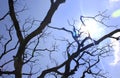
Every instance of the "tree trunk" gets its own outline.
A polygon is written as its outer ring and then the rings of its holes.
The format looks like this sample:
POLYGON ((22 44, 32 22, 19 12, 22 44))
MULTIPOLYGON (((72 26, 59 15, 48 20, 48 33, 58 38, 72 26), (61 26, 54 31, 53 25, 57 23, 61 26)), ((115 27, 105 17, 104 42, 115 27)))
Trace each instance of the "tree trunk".
POLYGON ((22 78, 22 69, 23 63, 22 59, 15 57, 14 63, 15 71, 15 78, 22 78))
POLYGON ((23 57, 22 57, 25 51, 25 47, 26 43, 25 45, 23 41, 20 46, 16 55, 15 57, 14 55, 14 62, 15 74, 15 78, 22 78, 22 73, 23 61, 23 57))

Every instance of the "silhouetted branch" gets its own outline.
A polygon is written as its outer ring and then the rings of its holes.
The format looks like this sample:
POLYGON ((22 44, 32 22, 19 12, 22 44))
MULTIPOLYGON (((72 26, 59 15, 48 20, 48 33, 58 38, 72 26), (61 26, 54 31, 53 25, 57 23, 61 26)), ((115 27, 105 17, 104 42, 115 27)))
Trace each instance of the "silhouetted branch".
POLYGON ((9 63, 13 61, 13 60, 14 59, 10 60, 1 65, 0 68, 2 68, 9 63))
MULTIPOLYGON (((6 54, 12 50, 11 48, 10 50, 7 50, 7 47, 8 45, 14 39, 12 38, 12 34, 11 33, 13 31, 13 26, 11 26, 9 29, 6 28, 7 31, 8 31, 10 39, 4 44, 3 48, 4 47, 4 50, 3 53, 0 55, 0 60, 6 54)), ((15 47, 16 48, 16 47, 15 47)), ((13 48, 14 49, 14 48, 13 48)))
POLYGON ((14 74, 16 73, 13 71, 1 71, 0 69, 0 76, 3 74, 9 74, 7 75, 14 74))
POLYGON ((56 0, 58 1, 54 2, 53 6, 52 4, 47 14, 43 20, 38 28, 26 37, 25 42, 26 40, 26 43, 32 39, 32 38, 41 33, 42 33, 43 29, 50 23, 51 23, 51 21, 52 17, 59 6, 61 4, 65 2, 65 0, 56 0))
POLYGON ((11 18, 16 31, 18 39, 19 39, 20 43, 23 41, 23 37, 20 30, 20 26, 15 14, 14 5, 14 4, 13 0, 9 0, 8 2, 9 4, 10 16, 11 18))
POLYGON ((0 18, 0 22, 1 20, 5 20, 3 19, 7 17, 7 15, 9 15, 9 13, 8 11, 4 16, 0 18))
POLYGON ((89 32, 88 31, 86 36, 86 32, 82 30, 82 26, 86 26, 86 20, 88 19, 92 19, 100 24, 101 24, 108 27, 109 25, 105 24, 105 20, 109 18, 109 16, 105 16, 105 11, 98 14, 94 16, 88 17, 90 16, 80 16, 81 26, 78 30, 75 25, 76 21, 75 22, 74 20, 72 25, 68 20, 68 23, 71 28, 67 29, 66 26, 65 26, 61 28, 55 27, 48 25, 51 23, 52 19, 53 16, 60 5, 66 1, 67 0, 51 0, 49 1, 51 5, 50 6, 48 11, 42 21, 37 20, 23 17, 20 19, 25 18, 21 21, 17 16, 19 16, 17 14, 24 11, 25 10, 25 6, 20 10, 19 11, 20 7, 16 10, 15 2, 19 1, 17 0, 9 0, 8 2, 9 12, 4 15, 0 18, 0 22, 1 22, 9 15, 12 23, 9 23, 8 26, 13 25, 9 28, 6 27, 8 32, 6 42, 4 38, 3 40, 3 35, 0 35, 0 42, 3 46, 2 47, 2 53, 0 53, 0 61, 5 57, 3 56, 7 56, 10 54, 12 55, 6 59, 8 60, 2 61, 3 62, 0 66, 0 76, 5 75, 3 74, 9 75, 13 74, 16 78, 20 78, 25 77, 22 75, 26 75, 29 78, 30 78, 34 75, 37 74, 38 78, 43 78, 47 75, 51 75, 57 78, 58 77, 65 78, 72 77, 79 69, 83 68, 83 69, 80 73, 81 78, 86 78, 88 74, 89 75, 93 76, 95 78, 99 77, 102 78, 107 78, 103 72, 101 68, 97 67, 99 66, 100 59, 103 57, 109 56, 109 51, 110 53, 112 49, 111 49, 113 45, 107 44, 109 45, 104 45, 103 47, 99 46, 100 43, 105 40, 109 38, 113 38, 114 39, 119 40, 119 37, 114 37, 114 34, 120 32, 120 29, 117 29, 108 33, 97 40, 92 39, 89 32), (48 38, 47 39, 51 39, 50 40, 46 40, 43 44, 41 41, 46 39, 47 36, 52 33, 47 33, 50 31, 52 32, 51 29, 55 29, 55 30, 67 32, 68 38, 67 36, 66 38, 66 34, 60 34, 60 37, 55 31, 55 35, 48 38), (39 54, 44 55, 44 51, 45 53, 46 59, 44 56, 44 59, 48 61, 46 64, 50 62, 51 62, 52 65, 50 65, 51 67, 48 66, 46 69, 44 68, 41 70, 36 71, 37 68, 42 69, 40 68, 45 66, 46 65, 41 65, 44 60, 42 61, 41 62, 39 58, 41 58, 39 54), (14 69, 13 71, 9 70, 5 70, 5 67, 11 63, 13 67, 10 68, 14 69), (56 53, 61 53, 60 56, 63 52, 66 54, 62 55, 66 58, 62 58, 58 59, 59 57, 56 56, 56 53), (26 68, 28 64, 31 67, 27 70, 24 70, 24 65, 26 68), (51 28, 46 31, 46 27, 51 28), (60 50, 58 51, 59 48, 57 46, 60 45, 60 50), (61 35, 65 37, 61 39, 61 35), (44 43, 49 45, 45 46, 44 43), (16 42, 16 38, 17 36, 17 40, 16 42), (38 65, 37 67, 34 65, 38 65), (52 41, 53 39, 55 42, 52 41), (55 38, 58 37, 60 38, 55 38), (58 45, 56 46, 57 43, 58 45), (36 67, 35 69, 33 68, 36 67))
MULTIPOLYGON (((47 73, 54 72, 65 65, 78 56, 79 56, 80 53, 91 47, 94 46, 94 43, 91 43, 80 49, 78 48, 78 50, 74 53, 66 61, 59 65, 60 65, 43 71, 42 74, 38 78, 44 77, 47 73)), ((96 41, 95 41, 95 45, 97 45, 104 40, 112 36, 112 35, 115 34, 115 33, 120 32, 120 29, 117 29, 105 35, 105 36, 102 37, 96 41)), ((58 31, 59 29, 62 30, 61 28, 58 28, 58 31)), ((83 77, 80 78, 84 78, 84 75, 83 75, 83 77)), ((64 29, 63 29, 64 30, 64 29)), ((79 47, 79 46, 78 46, 79 47)), ((83 73, 84 74, 84 73, 83 73)))
POLYGON ((102 12, 99 12, 97 15, 93 16, 80 16, 80 20, 84 26, 86 26, 85 21, 87 19, 92 19, 96 21, 96 22, 108 27, 115 27, 117 26, 112 26, 105 24, 104 20, 105 22, 105 19, 109 19, 109 16, 106 16, 105 14, 107 10, 106 10, 102 12))
POLYGON ((51 1, 51 5, 55 4, 54 3, 54 0, 49 0, 51 1))

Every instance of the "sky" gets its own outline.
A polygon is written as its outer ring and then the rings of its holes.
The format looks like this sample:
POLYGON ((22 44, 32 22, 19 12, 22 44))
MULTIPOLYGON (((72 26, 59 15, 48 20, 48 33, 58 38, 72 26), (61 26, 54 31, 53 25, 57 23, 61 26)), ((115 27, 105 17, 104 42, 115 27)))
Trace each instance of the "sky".
MULTIPOLYGON (((93 13, 93 15, 98 11, 104 11, 106 8, 108 11, 108 13, 106 14, 110 15, 111 20, 107 23, 109 23, 115 25, 113 24, 118 25, 120 25, 119 21, 120 19, 120 11, 119 13, 120 7, 119 8, 120 2, 120 0, 101 0, 98 4, 98 1, 96 0, 92 0, 88 1, 86 0, 82 3, 80 4, 84 5, 82 9, 82 13, 84 14, 85 13, 88 15, 92 15, 93 13), (111 22, 113 23, 110 23, 111 22)), ((120 57, 120 45, 119 41, 117 41, 113 39, 111 39, 111 43, 112 41, 114 46, 115 45, 113 48, 114 50, 113 55, 114 57, 112 58, 110 57, 104 61, 104 60, 101 62, 104 68, 104 70, 108 71, 112 78, 119 78, 120 74, 119 76, 120 73, 118 69, 120 68, 120 63, 119 65, 120 57)), ((99 34, 100 32, 100 36, 103 31, 105 34, 106 29, 105 31, 103 26, 101 29, 101 27, 97 25, 99 30, 95 30, 98 31, 100 30, 99 34)), ((118 33, 113 36, 116 37, 120 36, 120 33, 118 33)), ((90 29, 91 32, 93 29, 92 27, 92 30, 90 29)))
MULTIPOLYGON (((120 25, 120 21, 119 23, 120 17, 120 0, 86 0, 66 0, 66 3, 62 4, 55 13, 52 19, 51 26, 62 27, 63 27, 69 24, 67 23, 68 19, 71 23, 74 19, 75 20, 79 21, 77 23, 78 27, 79 25, 80 20, 79 19, 81 15, 86 16, 93 16, 97 14, 100 10, 101 12, 107 10, 106 15, 110 15, 110 18, 106 23, 111 25, 120 25)), ((23 13, 26 13, 24 14, 21 13, 20 19, 26 18, 28 17, 36 19, 41 20, 44 18, 46 13, 50 6, 50 4, 49 0, 39 0, 33 1, 35 0, 29 0, 29 2, 27 2, 27 0, 22 1, 20 0, 18 5, 19 5, 18 7, 20 10, 19 6, 21 6, 25 4, 27 5, 27 9, 29 9, 23 13)), ((101 64, 104 68, 104 70, 109 72, 109 73, 112 77, 113 78, 119 78, 120 76, 120 70, 119 72, 120 66, 120 62, 119 64, 120 58, 120 51, 119 46, 120 48, 120 42, 113 39, 110 40, 115 43, 112 45, 116 45, 112 48, 114 49, 113 56, 114 57, 109 57, 102 61, 101 64)), ((102 26, 94 21, 90 20, 91 21, 86 21, 87 31, 89 31, 90 32, 92 37, 96 39, 97 39, 103 35, 109 32, 115 28, 110 28, 102 26), (90 27, 93 22, 95 26, 91 27, 90 27), (97 35, 96 33, 97 31, 97 35)), ((7 12, 8 8, 7 4, 7 0, 1 0, 0 3, 0 8, 2 5, 2 9, 0 9, 0 17, 5 13, 7 12)), ((4 30, 4 27, 0 29, 0 32, 3 33, 5 29, 4 30)), ((115 35, 113 36, 119 36, 120 34, 120 33, 115 35)), ((4 23, 1 24, 5 24, 5 21, 4 23)), ((68 38, 70 37, 68 36, 67 36, 68 38)), ((6 20, 8 21, 7 18, 6 20)), ((34 29, 36 28, 35 26, 34 29)), ((62 45, 61 47, 63 48, 62 45)), ((58 60, 60 59, 59 57, 58 60)), ((47 60, 49 59, 44 59, 47 60)), ((45 44, 44 46, 46 46, 45 44)))
MULTIPOLYGON (((81 1, 82 7, 82 9, 81 7, 82 14, 87 15, 93 15, 99 11, 103 11, 107 9, 108 10, 107 14, 110 15, 111 20, 107 22, 110 24, 114 25, 120 25, 119 21, 120 19, 120 13, 119 9, 120 11, 120 5, 119 7, 120 3, 120 0, 102 0, 98 2, 97 0, 88 0, 90 1, 86 0, 82 1, 84 0, 81 1)), ((112 41, 114 46, 115 45, 113 48, 114 49, 113 56, 115 57, 110 57, 105 60, 104 60, 101 62, 104 69, 105 70, 109 72, 109 76, 110 74, 112 78, 119 78, 120 76, 119 67, 120 69, 120 63, 119 65, 120 57, 120 42, 113 39, 111 39, 111 43, 112 41)), ((88 28, 89 30, 93 32, 96 33, 94 32, 99 31, 100 34, 100 36, 103 31, 104 33, 102 34, 106 33, 106 31, 104 27, 100 28, 102 27, 98 25, 95 26, 97 26, 96 31, 92 31, 93 29, 94 28, 89 29, 91 28, 88 28), (97 30, 98 28, 99 30, 97 30)), ((120 33, 118 33, 113 36, 117 37, 120 36, 120 33)), ((97 32, 97 36, 98 38, 98 34, 97 32)), ((95 33, 94 35, 95 38, 95 33)), ((119 27, 120 27, 120 26, 117 26, 119 27)), ((110 31, 109 29, 108 31, 110 31)))
MULTIPOLYGON (((101 12, 107 10, 106 15, 109 15, 110 17, 106 23, 109 25, 116 25, 120 25, 120 21, 119 23, 120 17, 120 0, 99 0, 101 1, 95 0, 77 0, 73 2, 72 0, 69 1, 65 1, 67 2, 61 6, 57 11, 55 15, 54 14, 53 23, 52 22, 53 26, 55 21, 56 22, 62 20, 63 20, 62 26, 63 25, 64 27, 64 22, 66 22, 66 20, 70 20, 75 19, 79 20, 80 15, 87 16, 93 16, 97 14, 100 10, 101 12), (68 15, 64 16, 65 12, 68 15), (64 19, 62 18, 63 16, 64 18, 64 19), (72 12, 71 10, 72 8, 72 12), (61 12, 62 10, 62 14, 61 12), (62 17, 59 17, 60 16, 62 17), (60 19, 57 19, 58 18, 60 19)), ((103 60, 102 60, 101 64, 103 67, 105 71, 109 72, 109 75, 113 78, 119 78, 120 76, 119 67, 120 69, 120 62, 119 64, 120 56, 120 48, 119 50, 120 45, 119 41, 117 41, 113 39, 109 40, 115 44, 112 45, 116 45, 112 48, 114 49, 113 56, 114 57, 109 57, 103 60)), ((113 28, 115 27, 111 28, 102 26, 93 21, 88 21, 88 23, 86 23, 89 31, 92 33, 92 37, 96 39, 101 37, 103 35, 115 29, 113 28), (95 26, 91 27, 90 26, 93 22, 95 26)), ((117 34, 113 36, 117 36, 116 37, 120 36, 120 33, 117 34)), ((61 24, 57 23, 57 26, 61 26, 61 24)), ((120 27, 120 26, 117 26, 119 27, 120 27)))

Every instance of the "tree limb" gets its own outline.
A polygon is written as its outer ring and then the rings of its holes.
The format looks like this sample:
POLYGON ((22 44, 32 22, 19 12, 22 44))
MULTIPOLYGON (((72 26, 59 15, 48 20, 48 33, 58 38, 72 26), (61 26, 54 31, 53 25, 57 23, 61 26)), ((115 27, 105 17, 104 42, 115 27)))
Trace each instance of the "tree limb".
POLYGON ((14 8, 14 4, 13 0, 9 0, 8 4, 9 3, 10 16, 14 25, 17 35, 18 38, 21 44, 22 40, 23 42, 23 37, 21 31, 20 30, 20 26, 16 17, 14 8))

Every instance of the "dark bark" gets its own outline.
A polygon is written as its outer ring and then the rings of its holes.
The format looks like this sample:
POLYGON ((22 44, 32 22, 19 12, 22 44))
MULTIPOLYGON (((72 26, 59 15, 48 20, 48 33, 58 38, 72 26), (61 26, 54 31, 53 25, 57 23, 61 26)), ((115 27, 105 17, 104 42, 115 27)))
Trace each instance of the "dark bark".
POLYGON ((20 43, 20 45, 17 52, 16 56, 14 57, 14 61, 15 73, 15 77, 18 78, 22 78, 22 72, 23 62, 23 58, 22 57, 25 51, 25 48, 28 42, 37 35, 41 33, 42 33, 43 29, 51 22, 52 17, 57 9, 61 3, 65 2, 65 0, 57 0, 56 2, 52 3, 52 4, 46 16, 42 22, 41 23, 39 27, 25 38, 24 40, 23 37, 21 33, 19 23, 16 17, 15 13, 16 13, 14 9, 14 1, 13 0, 9 0, 9 4, 10 16, 14 25, 18 39, 20 43))
MULTIPOLYGON (((85 52, 83 51, 95 45, 98 45, 99 43, 106 39, 111 37, 113 35, 118 32, 120 32, 120 29, 117 29, 105 35, 99 39, 100 40, 95 41, 95 44, 93 43, 89 44, 84 47, 80 49, 79 47, 78 50, 69 57, 68 60, 67 60, 63 63, 56 67, 51 68, 43 71, 42 74, 37 78, 42 78, 43 77, 48 73, 53 72, 57 72, 55 71, 67 64, 71 61, 78 56, 80 56, 78 55, 82 52, 85 52)), ((65 30, 66 32, 66 29, 61 28, 63 29, 59 28, 54 28, 60 30, 65 30)), ((82 77, 83 78, 85 77, 85 72, 82 77)), ((80 47, 80 46, 81 45, 77 46, 80 47)), ((67 32, 68 32, 68 31, 67 30, 67 32)), ((64 77, 64 76, 63 75, 63 77, 64 77)))
MULTIPOLYGON (((9 12, 5 14, 1 19, 0 17, 0 21, 4 19, 7 15, 10 15, 10 17, 13 23, 13 25, 15 29, 17 38, 18 38, 18 44, 17 42, 15 49, 17 46, 18 51, 17 51, 15 56, 13 56, 12 62, 13 60, 14 62, 14 66, 15 70, 13 71, 2 71, 0 68, 0 77, 3 74, 14 74, 15 76, 15 78, 22 78, 22 75, 32 75, 32 73, 30 74, 22 73, 22 69, 24 64, 30 61, 32 59, 30 59, 25 62, 24 63, 24 59, 23 55, 24 56, 27 44, 31 41, 30 40, 37 36, 37 35, 42 34, 42 32, 49 23, 50 25, 53 16, 56 11, 60 5, 61 4, 65 2, 67 0, 50 0, 51 4, 50 9, 49 8, 48 12, 45 17, 36 30, 35 30, 29 34, 24 38, 22 34, 22 31, 21 31, 19 22, 16 16, 16 13, 14 8, 15 8, 14 4, 14 0, 10 0, 8 1, 9 7, 9 12)), ((68 59, 66 61, 59 65, 55 67, 47 69, 43 71, 42 72, 38 77, 39 78, 44 78, 46 74, 53 72, 54 72, 62 76, 62 78, 67 78, 75 73, 80 65, 79 63, 79 59, 84 55, 85 52, 84 51, 90 48, 95 45, 97 45, 103 41, 104 40, 108 38, 113 38, 117 40, 120 38, 117 38, 111 36, 115 34, 115 33, 120 32, 120 29, 117 29, 105 35, 98 40, 93 43, 87 44, 89 45, 84 45, 84 43, 88 40, 92 38, 90 37, 89 36, 84 38, 81 42, 79 42, 78 37, 82 36, 79 33, 79 35, 75 33, 75 35, 73 35, 75 31, 76 33, 75 26, 73 30, 73 31, 68 30, 64 28, 59 28, 49 27, 51 28, 59 30, 62 30, 67 32, 70 33, 73 38, 74 42, 78 43, 77 44, 77 50, 71 54, 69 54, 68 59), (72 61, 75 61, 76 65, 72 70, 71 70, 70 66, 72 61), (64 67, 65 65, 65 71, 62 73, 58 71, 60 68, 64 67), (79 58, 80 53, 81 55, 79 58), (76 59, 77 57, 78 59, 76 59)), ((98 61, 94 64, 89 66, 88 69, 83 71, 81 78, 85 78, 86 74, 86 73, 95 74, 93 73, 92 73, 90 69, 96 64, 98 63, 100 59, 98 59, 98 61)), ((5 50, 6 52, 6 48, 9 42, 11 42, 13 40, 11 34, 9 34, 10 36, 10 40, 5 44, 7 45, 4 45, 5 50)), ((82 21, 83 16, 82 15, 80 19, 83 25, 85 25, 83 19, 82 21)), ((0 58, 1 58, 5 55, 5 51, 1 56, 0 58)), ((33 54, 31 58, 35 56, 33 54)), ((48 49, 44 49, 43 51, 47 50, 48 49)), ((8 63, 12 61, 10 60, 9 62, 8 60, 8 63)), ((39 45, 34 46, 36 47, 39 45)), ((83 65, 85 64, 80 64, 83 65)), ((35 47, 34 49, 36 49, 35 47)), ((88 54, 90 54, 89 52, 88 54)), ((5 64, 7 64, 6 62, 5 64)), ((50 53, 50 50, 49 51, 50 53)))

